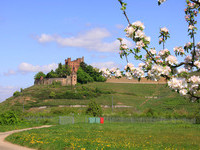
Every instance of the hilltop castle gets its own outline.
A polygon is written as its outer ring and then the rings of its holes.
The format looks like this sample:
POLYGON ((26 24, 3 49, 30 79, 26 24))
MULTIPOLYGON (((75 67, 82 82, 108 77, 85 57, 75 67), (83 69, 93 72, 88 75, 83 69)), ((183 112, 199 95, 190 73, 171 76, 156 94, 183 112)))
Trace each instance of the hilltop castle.
POLYGON ((71 58, 69 58, 65 59, 65 64, 67 65, 71 68, 71 72, 77 72, 79 67, 80 67, 80 63, 83 62, 84 62, 84 57, 80 58, 75 59, 77 60, 71 61, 71 58))
POLYGON ((65 65, 68 65, 71 69, 71 75, 66 77, 67 78, 44 78, 36 79, 34 83, 36 85, 49 85, 53 83, 54 82, 61 82, 62 87, 63 86, 76 85, 77 83, 77 72, 81 62, 84 62, 84 57, 80 58, 75 59, 77 60, 71 61, 71 58, 69 58, 65 59, 65 65))

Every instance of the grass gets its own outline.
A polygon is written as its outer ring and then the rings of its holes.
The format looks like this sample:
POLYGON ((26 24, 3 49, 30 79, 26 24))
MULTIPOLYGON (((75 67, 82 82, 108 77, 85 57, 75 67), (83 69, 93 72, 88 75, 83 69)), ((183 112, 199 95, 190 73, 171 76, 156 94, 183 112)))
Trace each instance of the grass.
MULTIPOLYGON (((43 106, 47 106, 48 108, 43 111, 46 111, 51 112, 51 107, 57 107, 60 105, 87 105, 90 99, 94 99, 98 104, 103 105, 112 105, 112 97, 113 99, 114 105, 122 105, 133 106, 130 108, 120 108, 114 109, 112 115, 119 115, 124 114, 128 115, 139 114, 145 113, 150 107, 155 113, 159 114, 166 113, 176 114, 179 116, 191 116, 198 112, 200 105, 199 103, 192 103, 187 99, 185 99, 175 92, 172 92, 166 85, 152 84, 136 84, 114 83, 109 83, 95 82, 91 83, 82 85, 77 85, 74 90, 81 91, 82 86, 92 89, 98 88, 102 91, 110 91, 110 93, 102 93, 95 97, 79 99, 53 99, 49 98, 49 95, 52 91, 56 93, 61 93, 66 91, 70 91, 71 87, 55 86, 48 85, 34 86, 24 89, 20 96, 16 97, 12 97, 0 104, 0 108, 2 111, 10 109, 15 110, 22 110, 24 100, 24 106, 27 114, 31 112, 31 108, 43 106)), ((104 115, 111 115, 111 109, 104 109, 104 115)), ((38 112, 42 112, 43 110, 37 109, 38 112)), ((71 108, 67 108, 69 113, 71 108)), ((33 113, 37 113, 35 109, 33 113)), ((80 112, 84 112, 84 110, 80 112)))
POLYGON ((31 117, 27 118, 25 120, 25 118, 20 122, 16 124, 10 125, 0 125, 0 132, 4 132, 9 131, 21 129, 33 127, 44 125, 57 125, 59 122, 59 118, 57 117, 43 117, 45 118, 41 117, 31 117))
POLYGON ((67 149, 87 150, 96 149, 98 150, 103 149, 107 150, 136 149, 140 150, 147 149, 194 149, 192 150, 200 149, 200 126, 198 125, 183 123, 179 123, 175 124, 168 122, 170 123, 138 123, 130 124, 126 123, 96 124, 72 124, 56 126, 50 128, 33 130, 17 133, 11 135, 6 138, 10 142, 34 148, 46 150, 60 150, 67 149))
POLYGON ((0 125, 0 132, 3 132, 15 130, 27 128, 38 126, 44 125, 41 123, 32 123, 22 122, 24 123, 20 123, 13 125, 0 125))

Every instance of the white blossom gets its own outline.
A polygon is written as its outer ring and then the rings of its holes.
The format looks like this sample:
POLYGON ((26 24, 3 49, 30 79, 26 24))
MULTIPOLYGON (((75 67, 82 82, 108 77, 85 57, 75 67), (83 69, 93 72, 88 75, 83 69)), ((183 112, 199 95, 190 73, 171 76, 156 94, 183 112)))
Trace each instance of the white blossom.
POLYGON ((172 79, 168 81, 168 86, 176 91, 179 90, 187 88, 188 86, 187 82, 185 78, 172 78, 172 79))
POLYGON ((167 49, 163 49, 165 50, 160 50, 158 54, 159 56, 163 57, 163 56, 168 54, 169 52, 169 50, 167 49))
POLYGON ((176 52, 180 54, 184 54, 184 49, 181 47, 175 47, 174 50, 174 52, 176 52))
POLYGON ((196 66, 199 68, 200 68, 200 61, 195 61, 194 64, 196 66))
POLYGON ((103 68, 99 70, 101 71, 99 72, 102 72, 104 77, 110 77, 111 75, 110 71, 108 70, 110 69, 103 68))
POLYGON ((134 34, 135 30, 132 26, 128 26, 127 28, 126 26, 125 32, 126 30, 126 35, 127 37, 131 37, 132 39, 133 35, 133 32, 134 34))
POLYGON ((139 30, 138 29, 135 33, 135 38, 141 38, 145 37, 145 33, 143 31, 139 30))
POLYGON ((187 63, 188 63, 192 61, 192 57, 188 55, 189 56, 186 56, 184 60, 186 64, 187 63))
POLYGON ((177 70, 178 74, 185 72, 189 73, 188 72, 188 70, 184 68, 180 68, 179 70, 178 68, 178 72, 177 70))
POLYGON ((127 79, 131 80, 129 79, 132 79, 132 76, 130 72, 126 72, 125 75, 127 78, 127 79))
POLYGON ((165 27, 164 27, 160 29, 161 32, 168 33, 170 31, 165 27))
POLYGON ((185 44, 185 48, 186 46, 187 48, 191 46, 191 42, 189 42, 185 44))
POLYGON ((116 72, 117 68, 115 67, 114 67, 110 69, 110 72, 116 72))
POLYGON ((116 70, 115 75, 117 77, 121 77, 122 75, 120 70, 116 70))
POLYGON ((139 65, 139 68, 143 68, 145 65, 145 63, 139 63, 138 67, 139 65))
POLYGON ((188 79, 188 81, 193 83, 196 84, 200 84, 200 77, 198 76, 193 75, 193 76, 188 79))
POLYGON ((191 30, 192 30, 196 27, 192 25, 191 25, 190 24, 188 28, 191 30))
POLYGON ((156 50, 154 49, 150 49, 151 54, 155 55, 156 54, 156 50))
POLYGON ((132 25, 136 27, 140 27, 140 28, 144 29, 145 27, 143 23, 139 21, 137 21, 132 24, 132 25))
POLYGON ((161 4, 167 0, 159 0, 157 1, 161 4))
POLYGON ((145 45, 142 40, 137 42, 136 43, 136 48, 141 49, 143 49, 141 48, 145 46, 145 45))
POLYGON ((130 70, 135 67, 134 66, 132 63, 127 63, 127 64, 124 69, 125 70, 127 70, 129 67, 130 70))
POLYGON ((139 78, 146 77, 144 75, 144 71, 140 68, 133 68, 135 69, 131 70, 134 77, 135 78, 139 78))
POLYGON ((125 50, 126 49, 128 49, 128 46, 126 44, 122 44, 121 47, 121 48, 125 50))
POLYGON ((144 37, 145 41, 146 41, 150 43, 151 39, 149 36, 146 36, 144 37))
POLYGON ((170 65, 174 65, 178 64, 177 58, 175 56, 169 55, 166 59, 166 60, 170 65))
POLYGON ((181 89, 179 92, 180 95, 183 96, 187 95, 188 91, 185 89, 181 89))
POLYGON ((164 66, 158 65, 153 65, 153 68, 152 66, 151 70, 148 71, 148 75, 151 80, 159 81, 157 80, 159 80, 161 75, 167 75, 168 76, 170 74, 171 70, 172 69, 168 66, 162 67, 164 66))
POLYGON ((196 45, 199 50, 200 48, 200 42, 198 42, 197 45, 196 45))

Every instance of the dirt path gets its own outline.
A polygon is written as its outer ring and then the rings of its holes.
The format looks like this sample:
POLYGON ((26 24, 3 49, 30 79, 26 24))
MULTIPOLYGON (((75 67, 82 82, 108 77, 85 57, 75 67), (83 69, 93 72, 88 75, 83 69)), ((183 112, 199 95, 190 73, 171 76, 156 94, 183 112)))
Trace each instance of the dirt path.
POLYGON ((5 140, 6 137, 14 133, 28 130, 35 129, 50 127, 52 125, 43 125, 45 126, 35 127, 29 128, 16 130, 5 132, 0 132, 0 150, 33 150, 35 149, 28 148, 14 144, 10 143, 6 141, 5 140))

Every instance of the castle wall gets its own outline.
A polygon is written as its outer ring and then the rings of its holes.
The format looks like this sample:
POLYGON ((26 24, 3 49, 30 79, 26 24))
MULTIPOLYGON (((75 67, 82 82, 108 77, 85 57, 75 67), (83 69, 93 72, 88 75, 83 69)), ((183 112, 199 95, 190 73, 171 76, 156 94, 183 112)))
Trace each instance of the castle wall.
POLYGON ((61 82, 61 85, 64 86, 70 86, 72 82, 72 85, 76 85, 77 83, 77 75, 75 74, 72 76, 67 76, 67 78, 45 78, 41 80, 42 79, 36 79, 34 83, 36 85, 49 85, 53 83, 54 82, 61 82))
POLYGON ((125 77, 123 77, 119 79, 118 79, 114 77, 110 77, 112 78, 108 78, 106 82, 109 83, 128 83, 143 84, 166 84, 167 83, 165 78, 162 78, 158 81, 147 80, 146 78, 142 78, 139 82, 137 79, 130 79, 130 80, 125 77))

